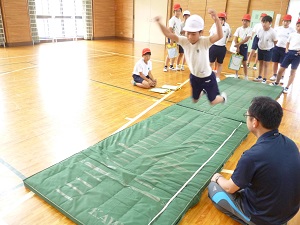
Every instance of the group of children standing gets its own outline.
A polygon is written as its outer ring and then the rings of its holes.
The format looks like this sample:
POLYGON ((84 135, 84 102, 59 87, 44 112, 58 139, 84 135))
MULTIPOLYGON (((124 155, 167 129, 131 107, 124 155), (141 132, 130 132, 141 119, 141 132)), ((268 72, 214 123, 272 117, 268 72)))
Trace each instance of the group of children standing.
MULTIPOLYGON (((184 11, 184 20, 183 24, 179 18, 182 12, 181 4, 174 4, 174 15, 169 21, 168 28, 161 23, 159 16, 155 18, 164 35, 168 38, 169 45, 176 43, 179 47, 179 55, 175 69, 174 64, 174 58, 166 57, 164 71, 168 71, 168 63, 170 70, 184 70, 184 61, 185 59, 190 71, 190 81, 192 89, 192 95, 194 102, 197 102, 202 94, 206 94, 208 99, 212 105, 225 102, 228 99, 225 93, 220 94, 217 83, 219 79, 226 52, 226 43, 231 34, 230 26, 226 22, 226 13, 217 13, 213 10, 208 11, 215 23, 212 26, 210 30, 210 36, 202 36, 204 25, 204 21, 200 16, 196 15, 190 16, 190 11, 184 11), (212 70, 215 62, 216 73, 212 70), (182 59, 182 65, 179 64, 182 59)), ((252 46, 253 54, 257 48, 257 56, 259 64, 258 76, 253 80, 259 82, 266 83, 270 61, 274 61, 273 71, 273 75, 270 80, 277 80, 269 85, 278 86, 285 69, 291 64, 292 68, 288 84, 284 89, 285 94, 293 81, 300 59, 300 18, 297 22, 297 32, 290 28, 291 16, 286 14, 283 19, 283 26, 274 29, 271 27, 273 18, 265 14, 261 14, 261 23, 255 27, 254 32, 250 27, 251 15, 245 14, 242 19, 242 26, 237 28, 234 34, 234 39, 236 50, 239 54, 243 55, 243 62, 244 78, 248 80, 248 75, 247 70, 249 66, 248 53, 248 41, 255 35, 252 46), (278 72, 278 63, 280 63, 280 68, 278 72)), ((132 84, 144 88, 150 88, 156 86, 156 80, 151 73, 152 65, 150 59, 151 53, 150 49, 144 48, 142 54, 143 58, 137 62, 134 68, 132 84)), ((249 57, 251 60, 251 52, 249 57)))
POLYGON ((243 18, 242 32, 238 31, 239 27, 234 35, 237 48, 239 44, 244 45, 243 49, 239 48, 236 50, 245 57, 243 59, 243 64, 245 79, 248 79, 247 68, 249 68, 252 55, 257 49, 257 61, 255 63, 253 68, 255 68, 258 60, 259 65, 258 76, 253 80, 265 84, 267 81, 267 77, 269 73, 270 62, 273 62, 273 76, 269 79, 276 82, 270 83, 271 86, 277 86, 284 81, 282 78, 285 70, 291 64, 291 71, 288 83, 283 89, 283 93, 288 93, 288 89, 293 81, 300 62, 300 18, 296 24, 296 30, 290 26, 292 15, 285 15, 283 18, 283 25, 275 28, 271 28, 272 22, 272 17, 262 12, 260 19, 262 21, 254 27, 251 35, 247 38, 250 30, 249 25, 251 18, 249 14, 246 14, 243 18), (255 33, 250 54, 248 59, 248 45, 246 44, 255 33), (278 66, 280 63, 280 68, 278 71, 278 66))

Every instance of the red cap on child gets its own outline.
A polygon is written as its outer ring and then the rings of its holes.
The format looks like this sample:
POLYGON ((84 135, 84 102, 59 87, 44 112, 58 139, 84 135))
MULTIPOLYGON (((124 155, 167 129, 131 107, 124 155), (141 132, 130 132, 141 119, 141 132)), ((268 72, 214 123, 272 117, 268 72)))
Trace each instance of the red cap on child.
POLYGON ((174 10, 177 10, 181 8, 181 5, 179 3, 175 3, 173 7, 174 10))
POLYGON ((242 20, 246 20, 251 21, 251 15, 249 14, 245 14, 242 19, 242 20))
POLYGON ((268 15, 266 13, 262 13, 260 17, 264 17, 268 15))
POLYGON ((288 14, 284 16, 283 19, 285 21, 291 21, 292 20, 292 16, 288 14))
POLYGON ((142 55, 145 55, 147 53, 151 53, 151 50, 148 48, 144 48, 142 51, 142 55))
POLYGON ((225 12, 221 12, 216 15, 220 18, 225 18, 226 20, 226 13, 225 12))

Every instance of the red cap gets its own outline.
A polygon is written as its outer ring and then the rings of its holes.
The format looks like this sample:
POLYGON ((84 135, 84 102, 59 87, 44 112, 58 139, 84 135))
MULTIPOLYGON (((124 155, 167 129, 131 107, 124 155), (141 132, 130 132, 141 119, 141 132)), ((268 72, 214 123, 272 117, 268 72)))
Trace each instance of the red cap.
POLYGON ((285 21, 291 21, 292 20, 292 16, 288 14, 284 16, 283 19, 285 21))
POLYGON ((221 12, 216 15, 220 18, 226 18, 226 13, 225 12, 221 12))
POLYGON ((179 3, 175 3, 173 7, 174 10, 177 10, 181 8, 181 5, 179 3))
POLYGON ((246 20, 251 21, 251 15, 249 14, 245 14, 242 19, 242 20, 246 20))
POLYGON ((260 17, 264 17, 268 15, 266 13, 262 13, 260 17))
POLYGON ((300 23, 300 19, 298 19, 296 24, 299 24, 300 23))
POLYGON ((148 48, 144 48, 142 51, 142 55, 145 55, 147 53, 151 53, 151 50, 148 48))

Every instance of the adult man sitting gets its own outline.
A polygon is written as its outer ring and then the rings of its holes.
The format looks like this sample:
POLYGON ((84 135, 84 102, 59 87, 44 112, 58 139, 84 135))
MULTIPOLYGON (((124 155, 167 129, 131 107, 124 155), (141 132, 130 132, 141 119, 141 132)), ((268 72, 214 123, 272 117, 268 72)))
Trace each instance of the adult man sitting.
POLYGON ((245 151, 238 162, 237 166, 229 180, 218 173, 214 174, 208 188, 209 192, 209 196, 216 207, 223 212, 242 224, 259 225, 279 225, 284 224, 288 221, 298 212, 300 203, 300 160, 299 151, 296 145, 292 140, 281 134, 278 130, 283 114, 282 108, 278 102, 268 97, 255 97, 245 116, 247 121, 247 127, 258 139, 256 143, 249 150, 245 151))

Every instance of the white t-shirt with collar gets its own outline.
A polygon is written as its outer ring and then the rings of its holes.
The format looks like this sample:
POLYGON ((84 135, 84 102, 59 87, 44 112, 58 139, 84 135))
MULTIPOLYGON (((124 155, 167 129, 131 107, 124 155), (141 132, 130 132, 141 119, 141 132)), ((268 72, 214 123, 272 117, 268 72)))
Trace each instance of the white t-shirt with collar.
MULTIPOLYGON (((252 35, 252 28, 249 27, 245 28, 242 26, 240 27, 238 27, 235 32, 233 36, 236 37, 240 38, 240 39, 239 43, 240 42, 247 38, 247 37, 251 37, 252 35)), ((243 44, 247 44, 249 42, 250 38, 249 38, 248 42, 247 42, 243 44)))
POLYGON ((252 32, 255 36, 259 30, 263 29, 262 23, 260 22, 256 24, 255 24, 252 30, 252 32))
POLYGON ((181 19, 176 17, 177 16, 173 16, 169 21, 168 23, 170 28, 172 28, 175 35, 176 34, 178 36, 182 35, 181 34, 182 24, 181 19))
POLYGON ((208 36, 203 36, 199 37, 199 39, 195 44, 191 44, 185 36, 179 36, 179 41, 178 43, 183 47, 185 55, 185 58, 189 68, 190 72, 194 75, 201 78, 207 77, 211 75, 212 71, 209 60, 209 48, 212 44, 210 41, 208 36))
POLYGON ((140 71, 141 73, 142 71, 143 75, 147 76, 152 69, 152 63, 150 59, 147 63, 147 65, 145 62, 143 58, 141 58, 135 65, 134 67, 133 74, 138 75, 140 75, 140 71))
POLYGON ((287 42, 289 43, 289 50, 291 50, 300 51, 300 34, 296 32, 292 33, 291 33, 288 38, 287 42))
POLYGON ((263 29, 259 30, 257 33, 257 37, 259 38, 258 45, 259 49, 264 50, 269 50, 273 48, 274 46, 274 41, 277 41, 276 33, 272 27, 270 27, 270 29, 266 31, 263 29))
POLYGON ((286 48, 286 45, 289 35, 292 33, 297 31, 293 28, 292 27, 284 28, 284 26, 280 26, 275 28, 274 29, 277 34, 277 37, 278 41, 276 45, 277 46, 282 48, 286 48))
MULTIPOLYGON (((226 41, 229 36, 231 35, 231 31, 230 27, 228 23, 224 23, 224 25, 222 27, 223 35, 222 39, 221 39, 213 44, 219 46, 224 46, 226 45, 226 41)), ((211 36, 217 33, 217 31, 215 23, 214 23, 209 31, 210 35, 211 36)))

